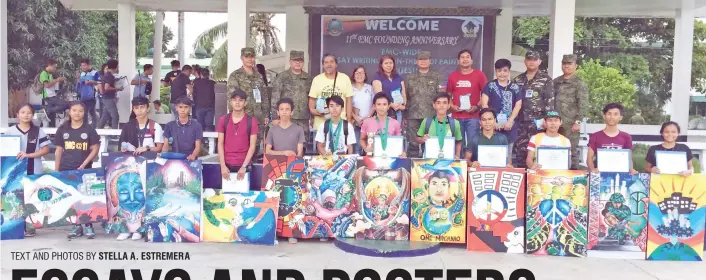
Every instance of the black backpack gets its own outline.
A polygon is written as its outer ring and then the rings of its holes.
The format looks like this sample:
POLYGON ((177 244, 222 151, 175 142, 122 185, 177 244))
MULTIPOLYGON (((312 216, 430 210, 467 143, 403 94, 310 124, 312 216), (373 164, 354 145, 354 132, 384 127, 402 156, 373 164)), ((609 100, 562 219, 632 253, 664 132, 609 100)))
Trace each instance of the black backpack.
MULTIPOLYGON (((343 123, 344 139, 344 143, 347 147, 348 127, 348 122, 344 120, 343 123)), ((324 136, 328 135, 329 133, 329 125, 331 122, 330 118, 329 120, 324 121, 324 136)), ((332 139, 330 139, 329 144, 330 148, 333 150, 333 146, 332 139)), ((333 152, 335 153, 335 151, 332 151, 333 152)))
MULTIPOLYGON (((228 135, 227 129, 228 125, 227 126, 228 122, 232 121, 232 119, 231 114, 227 114, 221 117, 224 118, 223 124, 224 138, 224 144, 225 146, 226 138, 228 135)), ((250 137, 252 129, 252 116, 246 114, 247 129, 248 141, 248 145, 249 143, 250 137)))
MULTIPOLYGON (((427 135, 429 132, 429 130, 433 120, 434 120, 434 117, 428 117, 430 118, 426 118, 425 124, 424 135, 427 135)), ((451 131, 453 137, 457 136, 453 134, 457 133, 455 131, 455 121, 453 118, 449 117, 447 117, 447 120, 449 124, 451 131)))

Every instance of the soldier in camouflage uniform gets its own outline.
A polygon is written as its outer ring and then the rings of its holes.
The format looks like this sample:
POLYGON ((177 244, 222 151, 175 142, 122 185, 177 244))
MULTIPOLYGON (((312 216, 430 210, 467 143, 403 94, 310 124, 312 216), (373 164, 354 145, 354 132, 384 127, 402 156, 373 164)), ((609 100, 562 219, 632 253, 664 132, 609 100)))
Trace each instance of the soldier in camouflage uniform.
MULTIPOLYGON (((270 99, 265 88, 265 84, 261 74, 255 69, 255 51, 252 47, 241 48, 241 59, 243 66, 230 74, 228 79, 227 86, 229 95, 236 88, 243 90, 247 95, 246 113, 256 118, 258 122, 258 132, 256 155, 260 154, 265 150, 259 148, 263 141, 265 133, 265 128, 269 122, 270 103, 270 99)), ((232 110, 229 100, 223 100, 228 106, 228 113, 232 110)))
POLYGON ((435 112, 432 106, 434 96, 445 91, 442 84, 445 80, 441 73, 430 69, 430 59, 431 53, 428 51, 420 51, 417 57, 418 72, 407 75, 404 81, 407 93, 406 128, 406 136, 408 145, 407 152, 407 157, 422 157, 421 153, 420 146, 416 141, 418 129, 421 125, 423 119, 429 116, 433 116, 435 112))
POLYGON ((527 168, 524 160, 527 156, 527 148, 530 138, 541 130, 543 118, 547 112, 555 110, 555 98, 552 78, 545 72, 538 70, 541 63, 540 55, 536 52, 532 51, 528 51, 525 58, 526 72, 519 75, 512 80, 522 88, 521 93, 523 97, 521 114, 522 118, 519 124, 518 135, 514 148, 517 160, 512 160, 521 168, 527 168))
POLYGON ((578 169, 580 160, 581 152, 579 145, 580 130, 581 122, 586 115, 586 111, 588 107, 588 88, 581 78, 576 75, 577 65, 577 56, 573 54, 563 56, 562 65, 563 76, 554 79, 554 91, 556 96, 558 108, 562 121, 563 135, 569 139, 572 147, 572 158, 571 169, 578 169))
POLYGON ((608 227, 608 237, 612 237, 617 239, 620 245, 624 245, 625 241, 627 226, 632 212, 629 207, 625 205, 625 199, 621 193, 613 193, 605 205, 603 214, 607 221, 608 227))
POLYGON ((278 100, 283 97, 290 97, 294 102, 294 107, 292 113, 292 122, 300 126, 304 131, 306 139, 305 149, 310 143, 310 114, 308 106, 308 95, 311 85, 310 75, 306 72, 302 70, 304 63, 304 52, 292 50, 290 53, 290 68, 282 73, 278 74, 272 83, 272 97, 271 95, 272 104, 271 115, 273 119, 273 125, 277 125, 277 110, 276 105, 278 100))

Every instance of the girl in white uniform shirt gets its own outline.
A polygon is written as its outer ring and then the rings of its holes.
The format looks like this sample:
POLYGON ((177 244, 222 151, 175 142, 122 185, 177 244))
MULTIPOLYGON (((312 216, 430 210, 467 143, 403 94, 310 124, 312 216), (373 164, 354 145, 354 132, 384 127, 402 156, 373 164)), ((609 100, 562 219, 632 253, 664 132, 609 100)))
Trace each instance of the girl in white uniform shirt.
MULTIPOLYGON (((360 132, 363 121, 370 116, 373 111, 372 109, 373 101, 373 89, 371 85, 367 83, 367 74, 364 66, 360 65, 355 67, 351 76, 351 80, 353 87, 353 97, 354 127, 356 139, 360 139, 360 132)), ((362 150, 360 144, 356 143, 354 147, 355 152, 362 155, 362 150)))

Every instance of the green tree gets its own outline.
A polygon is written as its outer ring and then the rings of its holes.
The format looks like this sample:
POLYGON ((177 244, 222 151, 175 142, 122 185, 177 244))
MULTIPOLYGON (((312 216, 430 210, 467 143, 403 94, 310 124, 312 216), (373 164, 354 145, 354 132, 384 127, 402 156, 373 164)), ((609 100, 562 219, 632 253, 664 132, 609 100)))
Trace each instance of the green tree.
POLYGON ((591 122, 601 122, 602 111, 604 104, 615 102, 621 104, 626 108, 632 108, 636 100, 636 88, 626 77, 622 75, 618 69, 607 67, 600 64, 600 61, 591 60, 583 63, 578 70, 578 74, 586 83, 589 89, 589 104, 588 117, 591 122))
MULTIPOLYGON (((250 36, 248 46, 253 47, 259 56, 282 52, 283 50, 276 33, 279 30, 270 22, 275 14, 271 13, 252 13, 250 16, 250 36)), ((227 21, 213 27, 205 31, 196 38, 194 45, 194 49, 203 48, 207 50, 209 45, 213 46, 214 42, 218 41, 226 37, 227 31, 227 21)), ((212 53, 211 65, 212 74, 215 79, 225 79, 229 74, 227 71, 227 60, 228 56, 227 49, 227 40, 212 53)))

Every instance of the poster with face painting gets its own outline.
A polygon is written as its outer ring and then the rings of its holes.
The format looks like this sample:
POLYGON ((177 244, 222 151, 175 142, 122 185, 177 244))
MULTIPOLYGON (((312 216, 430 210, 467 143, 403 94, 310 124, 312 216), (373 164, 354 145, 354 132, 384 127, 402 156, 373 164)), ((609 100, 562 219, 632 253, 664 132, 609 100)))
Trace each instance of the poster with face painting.
POLYGON ((202 169, 201 161, 175 160, 156 159, 147 163, 146 172, 147 176, 146 195, 147 196, 144 223, 147 233, 147 241, 152 242, 178 242, 196 243, 200 241, 200 232, 202 181, 201 173, 202 169))
POLYGON ((410 166, 412 162, 408 159, 373 157, 364 157, 359 163, 359 167, 353 177, 356 210, 346 222, 345 237, 354 237, 358 239, 391 240, 409 240, 409 232, 410 166))
POLYGON ((467 162, 442 159, 419 159, 413 160, 411 194, 412 198, 410 224, 411 241, 416 241, 450 243, 458 243, 462 244, 466 242, 466 214, 467 162))
POLYGON ((471 251, 488 252, 524 253, 525 243, 524 233, 525 217, 525 169, 497 168, 480 168, 469 171, 469 187, 468 234, 467 250, 471 251))
POLYGON ((1 210, 0 221, 0 240, 20 239, 24 239, 25 222, 24 189, 21 183, 21 179, 26 176, 27 170, 27 160, 19 160, 15 157, 0 157, 0 184, 2 187, 0 194, 0 206, 1 210))
POLYGON ((146 159, 141 156, 136 156, 131 153, 104 153, 101 158, 105 168, 106 180, 106 187, 108 206, 108 215, 109 226, 106 230, 110 233, 132 233, 137 232, 142 225, 146 202, 145 190, 146 180, 146 159))
POLYGON ((288 225, 292 230, 293 237, 301 238, 327 238, 339 236, 344 236, 346 222, 351 214, 355 209, 355 188, 351 180, 357 165, 357 156, 316 156, 306 159, 307 173, 307 197, 302 206, 302 213, 296 215, 290 220, 288 225))
POLYGON ((107 221, 106 189, 103 169, 86 169, 84 170, 77 170, 48 173, 24 177, 21 181, 24 188, 26 221, 33 224, 37 228, 57 227, 81 223, 81 224, 107 221))

